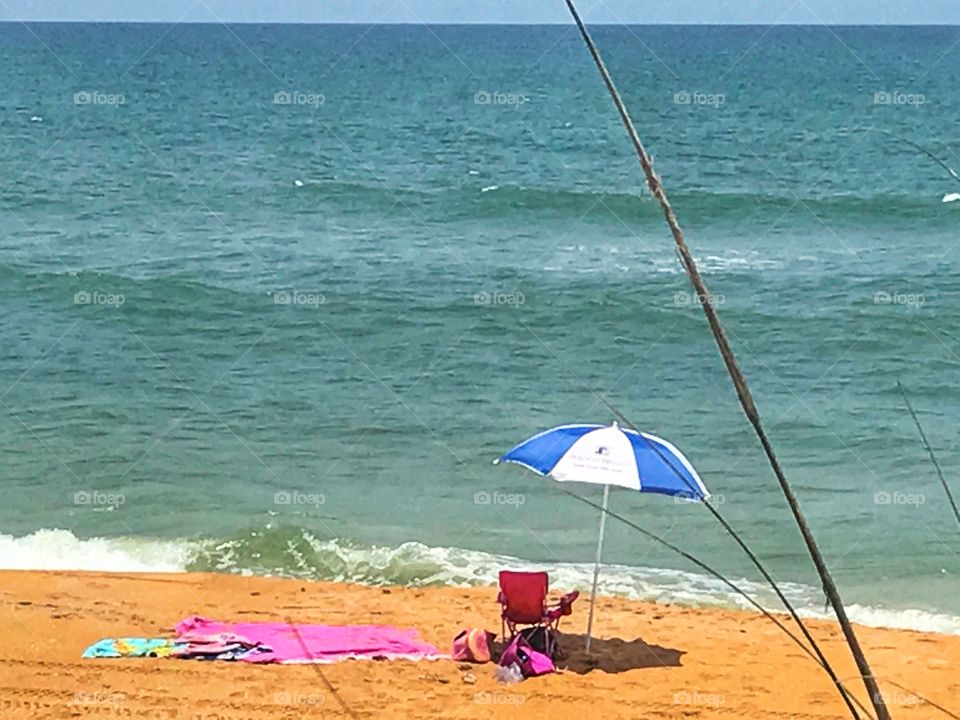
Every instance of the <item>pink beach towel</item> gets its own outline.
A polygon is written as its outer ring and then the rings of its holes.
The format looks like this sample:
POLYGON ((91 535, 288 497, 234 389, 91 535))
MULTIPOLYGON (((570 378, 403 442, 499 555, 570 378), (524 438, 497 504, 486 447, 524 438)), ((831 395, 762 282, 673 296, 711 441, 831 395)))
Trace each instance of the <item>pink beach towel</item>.
POLYGON ((256 663, 326 663, 349 659, 437 659, 446 657, 435 647, 420 640, 417 630, 375 625, 339 626, 280 623, 274 622, 224 623, 196 616, 181 620, 176 626, 177 642, 206 644, 210 639, 239 638, 251 646, 260 646, 258 651, 238 658, 242 661, 256 663))

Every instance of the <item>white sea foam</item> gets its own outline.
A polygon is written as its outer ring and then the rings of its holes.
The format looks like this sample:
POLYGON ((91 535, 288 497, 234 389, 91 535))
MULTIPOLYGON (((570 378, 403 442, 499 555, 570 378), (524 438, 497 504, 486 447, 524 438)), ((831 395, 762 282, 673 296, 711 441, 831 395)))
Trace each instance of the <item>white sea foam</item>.
MULTIPOLYGON (((564 245, 556 248, 550 263, 540 268, 545 272, 560 272, 580 275, 605 272, 645 273, 680 275, 685 273, 677 255, 662 248, 654 249, 612 245, 595 247, 583 245, 564 245)), ((770 259, 755 251, 743 253, 731 249, 723 255, 699 255, 695 258, 700 269, 706 274, 720 274, 732 272, 751 272, 786 269, 795 261, 784 258, 770 259)))
POLYGON ((188 542, 149 540, 97 538, 82 540, 65 529, 44 529, 22 537, 0 534, 0 569, 35 570, 77 570, 123 572, 138 571, 167 572, 184 572, 197 550, 196 545, 188 542))
MULTIPOLYGON (((906 609, 896 610, 853 604, 846 607, 847 613, 852 621, 866 626, 905 629, 954 635, 960 635, 960 617, 916 609, 906 609)), ((832 617, 821 612, 805 611, 800 614, 807 617, 832 617)))
MULTIPOLYGON (((0 534, 0 569, 79 570, 118 572, 187 572, 200 556, 208 558, 213 569, 247 575, 289 575, 381 585, 389 584, 462 586, 495 584, 500 569, 544 569, 544 565, 512 557, 459 548, 433 547, 411 541, 395 547, 363 546, 339 540, 320 540, 304 532, 300 543, 288 542, 284 555, 284 567, 254 567, 238 562, 245 540, 204 541, 119 538, 80 539, 67 530, 41 530, 22 537, 0 534), (306 558, 304 548, 314 552, 306 558)), ((598 587, 600 594, 691 606, 754 609, 744 598, 714 577, 679 570, 611 565, 603 566, 598 587)), ((919 609, 898 609, 852 604, 847 607, 851 620, 864 625, 960 635, 960 617, 919 609)), ((590 589, 593 569, 590 563, 549 563, 551 585, 559 589, 590 589)), ((780 587, 804 617, 829 618, 822 608, 822 597, 810 586, 783 582, 780 587)), ((738 578, 732 580, 769 610, 783 611, 773 593, 764 583, 738 578)))

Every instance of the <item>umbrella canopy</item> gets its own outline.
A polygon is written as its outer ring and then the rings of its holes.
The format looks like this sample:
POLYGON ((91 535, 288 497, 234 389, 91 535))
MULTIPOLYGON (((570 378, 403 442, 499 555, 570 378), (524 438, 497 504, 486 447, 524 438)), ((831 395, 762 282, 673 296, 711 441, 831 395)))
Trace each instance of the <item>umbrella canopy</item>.
POLYGON ((710 495, 695 469, 681 452, 667 441, 652 435, 621 427, 614 423, 610 426, 594 424, 572 424, 555 427, 538 434, 521 443, 495 461, 519 464, 543 476, 549 475, 559 482, 578 482, 603 485, 604 489, 586 640, 586 651, 590 649, 593 617, 610 487, 616 486, 643 492, 659 493, 699 501, 706 501, 710 495))
POLYGON ((595 424, 575 424, 558 426, 533 436, 504 454, 498 461, 519 464, 541 475, 550 475, 559 482, 577 482, 617 486, 644 492, 651 492, 705 501, 710 495, 696 471, 683 454, 669 442, 653 435, 620 427, 615 423, 611 426, 595 424))

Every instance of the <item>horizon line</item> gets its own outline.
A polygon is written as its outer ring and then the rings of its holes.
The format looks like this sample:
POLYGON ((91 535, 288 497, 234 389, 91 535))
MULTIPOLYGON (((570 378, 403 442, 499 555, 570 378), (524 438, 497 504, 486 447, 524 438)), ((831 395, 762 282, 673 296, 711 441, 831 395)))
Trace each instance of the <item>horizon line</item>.
MULTIPOLYGON (((363 26, 402 27, 408 26, 489 27, 569 27, 573 23, 559 22, 507 22, 473 21, 454 22, 440 21, 420 22, 416 21, 400 22, 340 21, 210 20, 172 20, 150 19, 135 20, 127 19, 49 19, 23 18, 19 19, 0 19, 0 24, 23 24, 28 23, 51 24, 120 24, 153 25, 292 25, 315 26, 363 26)), ((960 22, 859 22, 837 23, 801 22, 717 22, 711 23, 689 22, 663 22, 603 22, 587 23, 592 27, 660 27, 664 26, 703 27, 918 27, 959 27, 960 22)))

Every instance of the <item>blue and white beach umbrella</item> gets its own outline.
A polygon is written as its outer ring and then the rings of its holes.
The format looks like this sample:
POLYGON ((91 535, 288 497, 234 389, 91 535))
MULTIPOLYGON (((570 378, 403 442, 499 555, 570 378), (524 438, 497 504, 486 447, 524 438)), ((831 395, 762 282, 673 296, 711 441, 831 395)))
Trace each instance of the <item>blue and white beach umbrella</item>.
POLYGON ((603 485, 604 490, 594 573, 586 645, 589 652, 596 591, 601 558, 610 485, 645 492, 652 492, 699 501, 706 501, 710 495, 696 471, 684 455, 670 443, 656 436, 614 425, 609 426, 594 424, 575 424, 559 426, 535 435, 515 447, 495 461, 519 464, 543 476, 549 475, 559 482, 576 482, 603 485))

